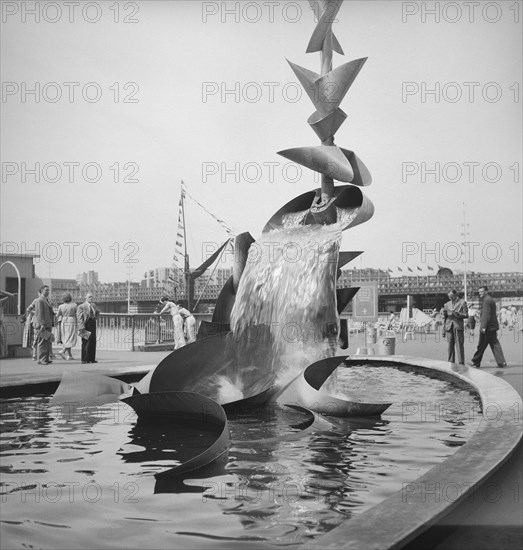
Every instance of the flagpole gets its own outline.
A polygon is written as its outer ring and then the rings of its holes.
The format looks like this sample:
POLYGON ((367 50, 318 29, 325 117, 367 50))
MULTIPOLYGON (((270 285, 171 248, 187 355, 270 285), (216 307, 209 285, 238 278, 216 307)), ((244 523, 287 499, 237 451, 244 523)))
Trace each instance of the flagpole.
POLYGON ((184 188, 185 184, 181 179, 181 206, 183 226, 184 246, 184 272, 186 284, 187 308, 191 312, 190 295, 190 280, 189 263, 189 259, 187 247, 186 232, 184 201, 185 197, 184 188))

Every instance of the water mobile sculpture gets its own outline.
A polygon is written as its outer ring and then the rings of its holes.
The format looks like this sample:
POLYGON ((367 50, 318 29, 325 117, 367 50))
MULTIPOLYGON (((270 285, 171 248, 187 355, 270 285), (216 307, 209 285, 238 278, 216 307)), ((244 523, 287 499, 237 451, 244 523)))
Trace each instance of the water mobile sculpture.
MULTIPOLYGON (((132 387, 110 378, 103 380, 85 375, 83 389, 89 386, 96 401, 107 402, 117 398, 134 408, 141 420, 160 418, 190 420, 203 429, 211 429, 215 435, 207 447, 182 463, 174 472, 181 473, 209 464, 228 451, 227 411, 270 403, 308 409, 318 413, 342 416, 380 415, 392 403, 366 403, 334 397, 323 390, 323 385, 345 358, 326 355, 283 383, 275 360, 268 365, 267 358, 275 353, 271 323, 260 322, 256 327, 256 338, 252 339, 252 331, 231 330, 231 322, 242 283, 246 283, 245 272, 250 249, 255 241, 249 233, 242 233, 235 240, 236 255, 232 275, 225 285, 217 301, 212 322, 203 324, 197 341, 171 353, 152 371, 132 387), (228 391, 224 391, 224 381, 228 384, 228 391)), ((371 184, 371 176, 365 165, 352 150, 341 148, 334 144, 334 136, 348 116, 338 107, 367 59, 356 59, 333 69, 333 52, 344 53, 333 32, 332 26, 343 0, 322 0, 311 4, 319 9, 318 20, 306 52, 321 52, 321 74, 288 62, 313 103, 316 110, 307 120, 322 144, 284 150, 278 154, 321 174, 321 188, 304 193, 287 203, 270 218, 262 232, 262 237, 284 229, 335 226, 339 232, 363 223, 372 217, 374 210, 371 202, 359 188, 371 184), (335 179, 348 185, 335 186, 335 179)), ((340 314, 359 288, 335 290, 335 283, 323 290, 327 295, 332 290, 331 301, 340 314)), ((54 397, 55 402, 71 401, 71 391, 78 397, 77 384, 67 375, 54 397)), ((337 259, 333 281, 343 266, 362 252, 342 252, 334 248, 337 259)), ((338 325, 322 333, 332 340, 341 336, 338 325)), ((93 395, 86 399, 93 403, 93 395)))

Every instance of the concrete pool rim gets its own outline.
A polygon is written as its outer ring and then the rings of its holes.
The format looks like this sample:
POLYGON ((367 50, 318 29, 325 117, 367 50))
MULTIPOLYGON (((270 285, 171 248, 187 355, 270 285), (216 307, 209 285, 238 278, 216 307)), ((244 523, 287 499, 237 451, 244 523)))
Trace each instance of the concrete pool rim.
POLYGON ((369 362, 374 365, 408 369, 419 374, 432 375, 467 386, 479 395, 484 416, 477 430, 467 442, 448 458, 412 482, 407 483, 408 491, 403 488, 370 509, 301 547, 306 548, 317 548, 319 543, 324 550, 347 549, 385 550, 401 548, 416 538, 466 499, 474 489, 483 483, 513 455, 521 441, 523 433, 520 416, 522 408, 522 400, 517 391, 504 380, 480 369, 434 360, 409 356, 395 355, 391 356, 348 356, 344 361, 349 367, 369 362), (450 487, 461 491, 452 501, 444 493, 450 487))

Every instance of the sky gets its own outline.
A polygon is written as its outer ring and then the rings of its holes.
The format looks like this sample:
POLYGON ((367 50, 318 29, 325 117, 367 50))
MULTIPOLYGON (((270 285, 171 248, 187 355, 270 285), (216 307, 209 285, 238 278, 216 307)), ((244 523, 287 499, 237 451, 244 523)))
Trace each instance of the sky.
MULTIPOLYGON (((173 0, 130 2, 80 2, 2 2, 1 54, 1 252, 41 252, 35 268, 40 277, 73 278, 82 271, 96 270, 102 282, 125 281, 131 264, 131 279, 138 282, 147 269, 171 265, 175 247, 181 179, 186 183, 190 195, 239 233, 249 231, 256 240, 270 217, 293 197, 319 187, 319 176, 278 156, 277 151, 320 143, 306 120, 315 110, 285 59, 320 73, 320 55, 304 53, 316 23, 308 2, 206 2, 173 0)), ((374 182, 363 190, 375 205, 373 219, 343 233, 342 249, 365 251, 351 266, 422 270, 439 265, 458 270, 464 267, 459 243, 465 240, 469 271, 521 271, 522 217, 522 2, 481 2, 344 1, 333 29, 346 54, 334 56, 334 66, 362 57, 369 58, 340 106, 349 116, 336 135, 336 145, 355 151, 370 170, 374 182), (467 235, 462 236, 465 211, 467 235)), ((222 227, 188 198, 186 215, 189 253, 193 267, 228 237, 222 227)))

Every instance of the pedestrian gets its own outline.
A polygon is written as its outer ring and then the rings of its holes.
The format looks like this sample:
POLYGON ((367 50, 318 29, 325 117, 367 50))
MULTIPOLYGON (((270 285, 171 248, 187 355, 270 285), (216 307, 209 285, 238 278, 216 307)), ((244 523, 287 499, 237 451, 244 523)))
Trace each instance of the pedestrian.
POLYGON ((500 309, 499 316, 499 324, 500 324, 502 328, 507 326, 507 308, 503 307, 500 309))
POLYGON ((32 352, 32 358, 35 362, 37 358, 36 353, 37 336, 36 332, 34 328, 34 315, 36 306, 36 302, 39 298, 35 298, 32 302, 27 308, 25 313, 22 318, 21 322, 24 323, 24 329, 22 339, 22 348, 31 348, 32 352))
POLYGON ((473 367, 480 368, 484 352, 489 344, 498 367, 503 368, 507 366, 501 345, 497 337, 497 332, 500 328, 496 312, 496 303, 488 291, 488 287, 484 286, 479 289, 480 303, 480 327, 479 340, 477 349, 472 359, 468 364, 473 367))
POLYGON ((87 293, 85 302, 81 304, 77 307, 77 313, 78 333, 82 339, 81 360, 83 364, 90 363, 97 363, 96 358, 96 327, 97 319, 99 315, 99 311, 96 307, 93 301, 93 294, 87 293))
POLYGON ((509 330, 513 330, 514 329, 515 319, 515 311, 516 307, 511 306, 507 308, 506 318, 507 320, 507 325, 509 330))
POLYGON ((171 314, 173 323, 174 333, 174 344, 175 342, 174 351, 186 345, 183 327, 183 319, 180 313, 177 305, 166 296, 163 296, 160 300, 160 305, 163 306, 160 312, 156 313, 160 315, 167 312, 171 314))
POLYGON ((448 294, 449 300, 444 306, 444 331, 443 336, 447 338, 448 344, 448 361, 454 363, 455 361, 455 349, 457 346, 458 352, 458 362, 461 366, 465 364, 464 353, 464 321, 468 316, 468 312, 467 305, 464 299, 459 299, 456 290, 451 290, 448 294))
POLYGON ((77 340, 77 305, 72 300, 72 295, 69 293, 65 293, 62 298, 63 302, 58 308, 57 318, 60 323, 60 332, 61 336, 62 350, 59 354, 64 360, 72 360, 73 358, 71 349, 76 346, 77 340))
POLYGON ((470 336, 474 337, 474 333, 476 324, 476 316, 477 312, 474 306, 471 305, 468 309, 468 319, 467 324, 470 336))
POLYGON ((387 328, 387 330, 394 331, 396 330, 397 324, 396 316, 394 312, 391 312, 389 318, 387 328))
POLYGON ((187 343, 191 343, 196 341, 196 320, 194 316, 186 309, 178 305, 178 312, 182 317, 184 321, 184 331, 187 343))
POLYGON ((53 335, 52 330, 54 323, 54 312, 49 302, 50 286, 44 285, 39 290, 40 295, 35 304, 34 326, 37 337, 37 364, 41 364, 45 365, 53 362, 50 357, 52 350, 52 345, 53 335))

